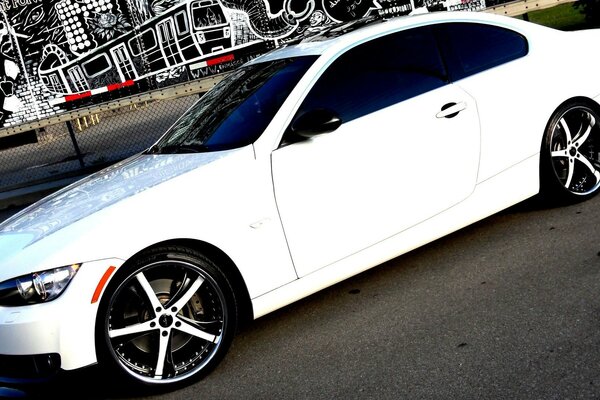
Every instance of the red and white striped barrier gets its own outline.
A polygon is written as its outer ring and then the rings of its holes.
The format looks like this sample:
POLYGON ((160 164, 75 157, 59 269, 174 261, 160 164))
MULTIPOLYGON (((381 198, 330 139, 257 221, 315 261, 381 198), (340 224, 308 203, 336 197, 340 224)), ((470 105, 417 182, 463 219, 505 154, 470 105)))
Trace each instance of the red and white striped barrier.
POLYGON ((136 83, 132 80, 128 80, 121 83, 110 84, 106 86, 79 93, 68 95, 58 98, 51 100, 50 103, 51 105, 55 105, 74 101, 93 96, 99 94, 121 89, 121 88, 133 86, 136 83))
MULTIPOLYGON (((96 88, 88 91, 63 96, 49 101, 50 105, 58 105, 91 97, 95 95, 121 89, 125 87, 129 87, 135 85, 134 80, 128 80, 124 82, 111 84, 100 88, 96 88)), ((190 65, 190 69, 197 69, 205 67, 209 67, 235 60, 234 54, 230 54, 195 63, 190 65)))

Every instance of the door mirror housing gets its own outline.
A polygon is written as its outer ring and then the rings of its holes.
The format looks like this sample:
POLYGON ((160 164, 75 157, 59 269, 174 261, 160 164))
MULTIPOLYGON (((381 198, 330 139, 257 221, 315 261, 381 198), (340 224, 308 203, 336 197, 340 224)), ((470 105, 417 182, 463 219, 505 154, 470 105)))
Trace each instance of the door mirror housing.
POLYGON ((301 115, 294 120, 291 126, 291 130, 294 135, 303 138, 311 138, 315 136, 335 131, 341 126, 342 121, 338 115, 334 111, 327 109, 313 109, 301 115))

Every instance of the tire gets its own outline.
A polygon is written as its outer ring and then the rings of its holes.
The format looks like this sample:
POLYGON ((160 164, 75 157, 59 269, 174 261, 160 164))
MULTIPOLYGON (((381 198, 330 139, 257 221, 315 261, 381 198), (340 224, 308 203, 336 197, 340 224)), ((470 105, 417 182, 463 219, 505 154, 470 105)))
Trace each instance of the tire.
POLYGON ((541 151, 541 193, 544 199, 553 202, 570 204, 586 200, 597 194, 600 187, 600 115, 597 110, 597 106, 582 100, 577 100, 563 104, 554 114, 547 126, 541 151))
POLYGON ((197 381, 219 363, 229 348, 236 329, 238 313, 233 290, 227 278, 211 260, 200 253, 183 247, 161 247, 140 256, 113 279, 101 303, 98 315, 96 337, 99 363, 111 374, 115 372, 128 383, 141 388, 158 388, 169 390, 197 381))

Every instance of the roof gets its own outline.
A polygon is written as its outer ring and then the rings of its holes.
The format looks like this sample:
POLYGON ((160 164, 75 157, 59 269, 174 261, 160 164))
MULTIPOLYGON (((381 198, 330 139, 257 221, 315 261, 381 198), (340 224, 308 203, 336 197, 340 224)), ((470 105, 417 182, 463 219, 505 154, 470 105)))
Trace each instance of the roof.
POLYGON ((341 50, 355 43, 388 33, 408 28, 446 22, 482 22, 519 30, 533 24, 510 17, 481 12, 467 11, 440 11, 434 12, 388 18, 378 17, 368 17, 345 23, 340 23, 313 29, 308 33, 287 42, 280 47, 255 59, 252 63, 274 60, 284 58, 312 55, 321 55, 328 50, 341 50))

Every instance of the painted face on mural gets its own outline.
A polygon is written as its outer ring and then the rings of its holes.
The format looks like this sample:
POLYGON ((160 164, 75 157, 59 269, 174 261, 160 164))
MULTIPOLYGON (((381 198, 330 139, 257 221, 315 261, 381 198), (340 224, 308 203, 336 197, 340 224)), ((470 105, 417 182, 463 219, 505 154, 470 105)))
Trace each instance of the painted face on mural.
POLYGON ((323 12, 319 11, 316 11, 311 15, 310 20, 310 25, 313 27, 322 25, 326 20, 327 19, 323 12))
POLYGON ((47 2, 37 2, 33 1, 31 6, 23 6, 19 8, 13 8, 5 13, 12 30, 18 35, 18 42, 23 52, 33 58, 41 52, 44 44, 64 40, 64 36, 56 29, 49 29, 50 24, 58 23, 56 17, 56 13, 53 13, 54 8, 47 2))

